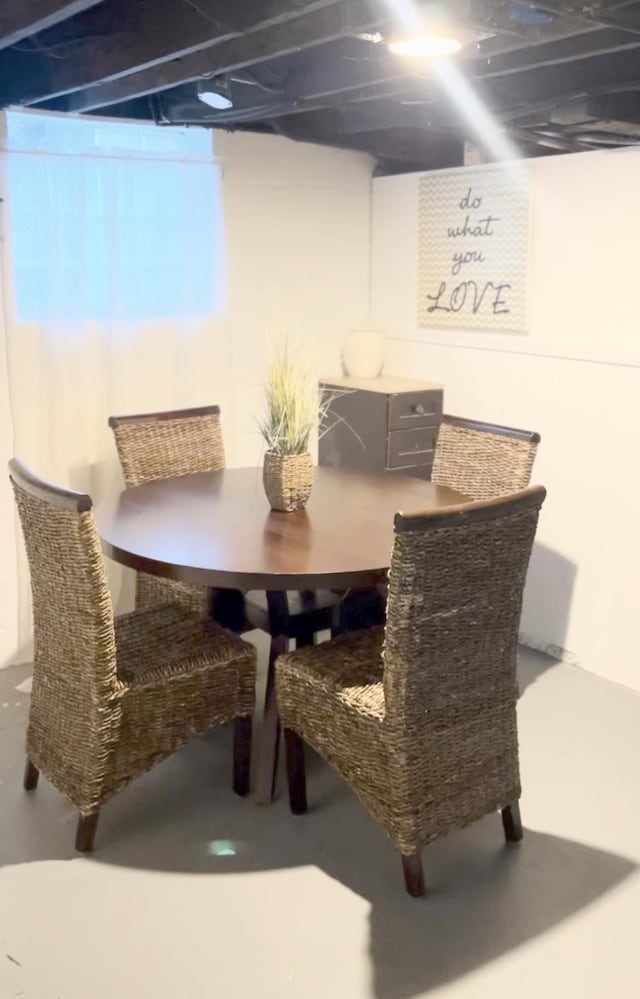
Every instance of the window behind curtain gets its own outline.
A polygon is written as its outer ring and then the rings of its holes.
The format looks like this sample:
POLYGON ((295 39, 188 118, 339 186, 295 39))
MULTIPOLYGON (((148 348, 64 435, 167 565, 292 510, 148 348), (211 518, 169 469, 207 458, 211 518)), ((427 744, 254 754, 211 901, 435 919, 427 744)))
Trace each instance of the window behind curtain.
POLYGON ((10 247, 14 281, 14 307, 18 320, 59 323, 98 320, 153 320, 197 317, 214 312, 221 216, 217 170, 213 162, 211 133, 203 129, 163 128, 151 125, 8 111, 6 136, 10 247))

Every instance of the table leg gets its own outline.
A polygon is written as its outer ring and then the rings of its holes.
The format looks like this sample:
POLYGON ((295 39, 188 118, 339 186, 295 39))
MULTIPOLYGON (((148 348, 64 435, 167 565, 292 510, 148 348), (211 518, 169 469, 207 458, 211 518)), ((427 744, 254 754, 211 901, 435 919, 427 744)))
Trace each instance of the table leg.
POLYGON ((258 774, 256 784, 257 798, 258 804, 270 804, 273 798, 278 759, 278 752, 280 737, 280 727, 277 706, 275 682, 275 664, 277 657, 288 650, 288 638, 286 634, 288 614, 288 605, 286 593, 273 591, 266 594, 269 613, 269 621, 271 638, 264 709, 262 724, 258 765, 258 774))
POLYGON ((271 637, 266 690, 259 751, 257 785, 257 800, 259 804, 271 804, 275 787, 275 777, 278 761, 278 749, 280 738, 280 726, 277 707, 275 683, 275 662, 278 656, 286 652, 288 648, 288 639, 284 636, 271 637))
MULTIPOLYGON (((290 629, 289 612, 286 593, 268 592, 267 599, 269 610, 271 638, 266 690, 258 766, 258 774, 256 786, 258 804, 270 804, 275 794, 281 731, 277 703, 275 679, 275 664, 277 657, 288 650, 288 634, 290 629)), ((305 630, 297 636, 296 647, 314 644, 314 632, 305 630)))

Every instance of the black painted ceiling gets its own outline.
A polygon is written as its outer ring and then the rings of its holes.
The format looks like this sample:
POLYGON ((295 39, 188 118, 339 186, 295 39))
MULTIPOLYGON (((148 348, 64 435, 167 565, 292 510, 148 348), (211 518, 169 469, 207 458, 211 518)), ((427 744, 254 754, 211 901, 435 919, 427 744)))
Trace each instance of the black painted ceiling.
POLYGON ((465 140, 492 154, 507 143, 526 156, 626 145, 640 141, 640 0, 603 0, 593 3, 564 0, 453 0, 439 4, 407 0, 65 0, 2 0, 0 7, 0 107, 18 104, 70 112, 154 120, 160 125, 192 123, 214 127, 271 132, 298 139, 369 152, 378 158, 380 173, 434 168, 462 163, 465 140), (406 16, 435 23, 464 42, 463 49, 442 68, 390 54, 384 41, 402 32, 406 16), (196 97, 202 83, 227 86, 234 104, 228 111, 214 111, 196 97))

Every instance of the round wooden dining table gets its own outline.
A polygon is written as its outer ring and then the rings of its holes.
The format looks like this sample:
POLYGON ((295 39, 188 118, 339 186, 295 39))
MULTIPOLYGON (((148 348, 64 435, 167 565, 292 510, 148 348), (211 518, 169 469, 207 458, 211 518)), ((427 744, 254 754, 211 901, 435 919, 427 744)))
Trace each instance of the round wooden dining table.
POLYGON ((341 468, 319 467, 314 470, 313 490, 306 509, 294 513, 272 512, 264 491, 261 468, 228 469, 154 481, 125 490, 97 507, 96 517, 104 552, 110 559, 136 570, 190 583, 215 587, 276 591, 350 587, 370 583, 389 567, 395 513, 441 508, 462 502, 465 497, 446 487, 398 474, 379 475, 341 468))
MULTIPOLYGON (((462 503, 466 498, 449 488, 400 474, 370 474, 342 468, 319 467, 314 470, 313 490, 305 510, 289 513, 272 511, 263 489, 261 468, 228 469, 154 481, 125 490, 96 507, 96 519, 104 553, 111 559, 134 570, 213 588, 266 591, 271 635, 278 635, 278 623, 287 591, 341 590, 377 583, 389 567, 393 542, 395 513, 432 510, 462 503)), ((271 777, 277 756, 278 727, 274 688, 274 656, 270 658, 260 763, 258 795, 260 801, 271 800, 271 777)), ((280 651, 287 649, 283 640, 280 651)))

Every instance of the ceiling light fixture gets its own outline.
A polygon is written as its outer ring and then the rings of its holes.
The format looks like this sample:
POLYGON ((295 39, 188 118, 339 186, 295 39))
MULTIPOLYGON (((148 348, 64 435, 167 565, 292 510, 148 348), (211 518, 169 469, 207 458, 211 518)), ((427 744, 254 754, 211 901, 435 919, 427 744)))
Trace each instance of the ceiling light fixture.
POLYGON ((389 51, 394 54, 417 58, 426 58, 442 56, 452 54, 462 49, 462 43, 455 39, 427 33, 423 33, 391 40, 388 44, 389 51))
POLYGON ((199 100, 216 110, 227 110, 233 107, 233 102, 227 81, 201 80, 198 85, 197 95, 199 100))

